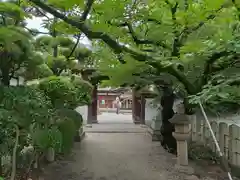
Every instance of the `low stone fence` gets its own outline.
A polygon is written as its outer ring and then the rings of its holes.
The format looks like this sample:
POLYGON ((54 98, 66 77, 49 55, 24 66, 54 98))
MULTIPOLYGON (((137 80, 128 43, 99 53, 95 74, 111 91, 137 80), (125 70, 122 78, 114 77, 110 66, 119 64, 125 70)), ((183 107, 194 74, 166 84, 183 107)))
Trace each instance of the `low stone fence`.
MULTIPOLYGON (((215 121, 211 121, 211 126, 220 146, 221 151, 225 154, 224 155, 231 165, 235 166, 240 167, 240 126, 236 125, 237 124, 228 123, 228 121, 224 122, 215 121)), ((207 146, 209 146, 213 151, 217 153, 216 147, 208 127, 204 118, 196 118, 198 119, 193 119, 191 123, 191 132, 192 130, 191 139, 194 142, 200 142, 207 146)))

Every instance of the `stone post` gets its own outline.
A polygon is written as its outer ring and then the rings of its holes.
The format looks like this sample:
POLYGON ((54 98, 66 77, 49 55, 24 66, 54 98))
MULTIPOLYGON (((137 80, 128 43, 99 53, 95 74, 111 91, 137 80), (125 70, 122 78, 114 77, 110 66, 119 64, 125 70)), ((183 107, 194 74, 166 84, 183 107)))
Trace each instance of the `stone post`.
MULTIPOLYGON (((86 117, 87 117, 86 127, 92 127, 92 104, 93 103, 89 104, 87 109, 87 113, 86 117)), ((82 71, 81 73, 83 80, 88 81, 89 81, 88 74, 88 72, 86 71, 82 71)))
POLYGON ((92 109, 92 117, 91 121, 92 119, 92 124, 94 123, 98 123, 97 118, 98 104, 97 85, 94 85, 92 95, 92 105, 91 103, 92 109))
POLYGON ((141 95, 141 104, 140 119, 140 124, 145 125, 145 107, 146 101, 143 95, 141 95))
POLYGON ((137 90, 133 89, 132 94, 132 116, 134 124, 140 124, 140 114, 141 110, 140 99, 138 96, 137 98, 136 91, 137 90))
POLYGON ((179 104, 178 106, 177 104, 177 114, 174 115, 169 121, 175 125, 175 132, 173 132, 173 135, 177 142, 177 165, 182 166, 188 166, 188 140, 190 136, 190 131, 189 124, 190 124, 188 115, 184 114, 184 106, 183 104, 179 104))
POLYGON ((161 130, 162 120, 162 115, 160 110, 158 113, 157 111, 156 119, 152 120, 151 127, 152 131, 151 133, 152 137, 152 141, 161 141, 161 135, 162 137, 161 133, 160 128, 161 130))
POLYGON ((92 127, 92 106, 90 103, 88 106, 87 118, 87 122, 86 127, 92 127))

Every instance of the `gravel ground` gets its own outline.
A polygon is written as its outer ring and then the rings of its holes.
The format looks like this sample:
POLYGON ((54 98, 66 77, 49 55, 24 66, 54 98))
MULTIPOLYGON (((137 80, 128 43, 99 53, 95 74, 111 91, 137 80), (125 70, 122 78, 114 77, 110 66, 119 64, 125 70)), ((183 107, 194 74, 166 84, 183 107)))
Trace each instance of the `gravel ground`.
MULTIPOLYGON (((147 134, 146 129, 138 125, 129 124, 125 122, 111 123, 110 118, 111 114, 106 121, 100 120, 100 124, 95 125, 91 128, 87 128, 88 130, 84 139, 81 143, 76 143, 71 155, 62 160, 54 162, 45 169, 44 180, 198 180, 200 176, 200 180, 227 180, 224 176, 212 178, 208 177, 208 167, 203 168, 198 166, 192 162, 190 164, 198 173, 198 177, 194 175, 190 175, 185 173, 180 173, 175 167, 176 161, 176 157, 166 152, 161 146, 159 142, 152 142, 151 137, 147 134)), ((113 120, 118 118, 114 117, 113 120)))
MULTIPOLYGON (((72 155, 64 160, 59 161, 52 164, 45 170, 45 180, 197 180, 197 176, 179 173, 174 167, 177 158, 164 151, 158 142, 152 142, 148 135, 141 133, 132 133, 128 134, 120 133, 88 133, 82 143, 76 144, 72 155)), ((210 180, 211 178, 204 177, 200 179, 210 180)))

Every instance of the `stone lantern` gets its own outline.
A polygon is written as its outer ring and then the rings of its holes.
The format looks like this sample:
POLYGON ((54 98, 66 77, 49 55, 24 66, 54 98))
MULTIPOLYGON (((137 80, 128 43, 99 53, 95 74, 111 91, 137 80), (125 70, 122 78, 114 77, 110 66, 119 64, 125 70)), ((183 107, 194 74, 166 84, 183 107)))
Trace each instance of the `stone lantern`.
POLYGON ((183 104, 179 104, 176 108, 177 112, 169 121, 175 125, 175 132, 173 132, 173 135, 177 142, 177 165, 182 166, 187 166, 188 164, 188 140, 190 137, 190 128, 189 124, 190 124, 189 120, 189 116, 184 113, 184 106, 183 104))

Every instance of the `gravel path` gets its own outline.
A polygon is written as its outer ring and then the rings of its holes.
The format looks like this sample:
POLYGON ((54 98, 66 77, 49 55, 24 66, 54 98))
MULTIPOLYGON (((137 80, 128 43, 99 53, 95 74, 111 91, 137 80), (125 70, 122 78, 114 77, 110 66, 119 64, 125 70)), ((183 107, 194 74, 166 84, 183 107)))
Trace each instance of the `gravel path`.
POLYGON ((167 180, 184 179, 184 176, 182 177, 171 170, 175 161, 172 156, 167 153, 160 147, 159 143, 152 143, 150 138, 144 133, 127 134, 121 133, 89 133, 85 138, 81 144, 77 144, 71 157, 67 159, 51 165, 51 173, 47 173, 47 180, 124 180, 167 180))
MULTIPOLYGON (((176 157, 166 152, 161 146, 159 142, 152 142, 151 137, 147 134, 146 129, 136 125, 130 124, 128 130, 127 127, 129 125, 120 123, 114 124, 107 123, 105 124, 93 125, 92 130, 87 131, 86 136, 82 142, 76 144, 71 155, 63 160, 55 162, 45 169, 45 176, 44 180, 198 180, 197 176, 180 173, 174 168, 176 161, 176 157), (126 129, 130 133, 125 133, 126 129)), ((201 180, 210 180, 212 178, 202 177, 201 180)), ((207 174, 205 172, 203 170, 203 174, 207 174)))

